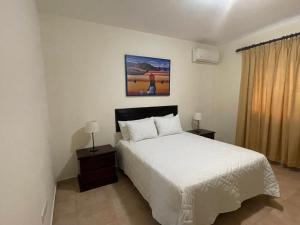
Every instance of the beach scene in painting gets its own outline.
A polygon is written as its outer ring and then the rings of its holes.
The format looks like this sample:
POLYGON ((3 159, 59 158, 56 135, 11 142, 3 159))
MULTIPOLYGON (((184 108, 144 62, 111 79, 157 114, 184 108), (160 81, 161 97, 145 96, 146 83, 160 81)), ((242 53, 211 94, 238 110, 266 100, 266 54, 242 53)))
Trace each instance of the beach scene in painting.
POLYGON ((126 70, 126 74, 127 96, 157 96, 170 95, 170 60, 164 59, 146 57, 127 55, 125 57, 126 70))

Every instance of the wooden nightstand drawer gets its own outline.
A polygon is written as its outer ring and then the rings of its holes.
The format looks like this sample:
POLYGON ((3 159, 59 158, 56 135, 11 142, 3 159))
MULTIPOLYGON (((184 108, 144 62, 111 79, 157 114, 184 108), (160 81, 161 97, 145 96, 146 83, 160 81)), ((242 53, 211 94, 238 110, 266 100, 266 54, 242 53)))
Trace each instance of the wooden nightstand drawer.
POLYGON ((198 129, 200 130, 194 130, 186 131, 200 136, 201 136, 212 139, 214 139, 215 133, 216 132, 208 130, 202 129, 198 129))
POLYGON ((115 153, 110 153, 104 155, 92 157, 86 158, 82 158, 84 159, 80 160, 80 172, 91 171, 93 171, 103 167, 108 167, 115 166, 115 153))
POLYGON ((96 170, 90 172, 82 173, 80 177, 82 182, 91 183, 96 181, 100 179, 100 180, 103 179, 116 176, 116 167, 107 167, 103 168, 96 170))
POLYGON ((215 133, 206 133, 208 134, 203 134, 200 136, 206 137, 212 139, 214 139, 215 133))
POLYGON ((78 178, 80 189, 80 191, 84 191, 101 186, 117 182, 118 178, 116 172, 116 152, 114 148, 110 145, 99 146, 94 148, 95 149, 89 148, 77 150, 77 157, 79 161, 80 175, 79 173, 78 178))

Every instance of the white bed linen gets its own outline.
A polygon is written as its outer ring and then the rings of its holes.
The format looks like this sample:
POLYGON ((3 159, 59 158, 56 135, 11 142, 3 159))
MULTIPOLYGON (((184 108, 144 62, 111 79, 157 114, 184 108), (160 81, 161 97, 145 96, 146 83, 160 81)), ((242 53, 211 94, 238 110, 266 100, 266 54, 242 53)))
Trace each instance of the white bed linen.
POLYGON ((218 214, 238 209, 241 205, 241 202, 252 197, 263 194, 279 197, 279 189, 278 184, 269 163, 263 155, 253 151, 184 132, 184 133, 144 140, 139 142, 119 141, 117 145, 119 165, 129 177, 143 196, 148 202, 152 210, 153 217, 162 225, 209 225, 214 222, 218 214))

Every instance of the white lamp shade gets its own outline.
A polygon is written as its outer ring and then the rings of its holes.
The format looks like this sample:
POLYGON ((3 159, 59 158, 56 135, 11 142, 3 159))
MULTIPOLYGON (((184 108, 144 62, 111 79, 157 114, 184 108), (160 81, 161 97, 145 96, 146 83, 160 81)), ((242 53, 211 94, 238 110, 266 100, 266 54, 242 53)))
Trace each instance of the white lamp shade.
POLYGON ((202 120, 202 113, 196 112, 193 117, 194 120, 198 121, 202 120))
POLYGON ((85 132, 88 133, 95 133, 99 131, 99 126, 97 121, 88 121, 87 123, 86 121, 85 132))

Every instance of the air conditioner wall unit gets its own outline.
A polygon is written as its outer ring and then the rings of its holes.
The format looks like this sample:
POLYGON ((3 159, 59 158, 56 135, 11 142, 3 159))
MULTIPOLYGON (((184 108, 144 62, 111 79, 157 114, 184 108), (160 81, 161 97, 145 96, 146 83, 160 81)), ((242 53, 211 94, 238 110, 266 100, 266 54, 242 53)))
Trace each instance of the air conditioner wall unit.
POLYGON ((220 60, 220 53, 217 49, 209 48, 193 48, 192 53, 192 61, 195 63, 203 63, 218 64, 220 60))

